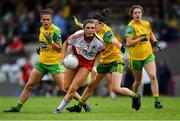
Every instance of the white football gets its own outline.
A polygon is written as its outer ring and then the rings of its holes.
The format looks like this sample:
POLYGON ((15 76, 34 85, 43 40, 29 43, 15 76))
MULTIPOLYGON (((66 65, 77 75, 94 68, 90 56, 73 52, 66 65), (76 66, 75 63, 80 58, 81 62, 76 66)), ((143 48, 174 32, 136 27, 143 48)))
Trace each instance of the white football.
POLYGON ((63 62, 65 67, 71 69, 73 69, 77 67, 79 62, 78 59, 75 55, 70 54, 66 56, 63 62))

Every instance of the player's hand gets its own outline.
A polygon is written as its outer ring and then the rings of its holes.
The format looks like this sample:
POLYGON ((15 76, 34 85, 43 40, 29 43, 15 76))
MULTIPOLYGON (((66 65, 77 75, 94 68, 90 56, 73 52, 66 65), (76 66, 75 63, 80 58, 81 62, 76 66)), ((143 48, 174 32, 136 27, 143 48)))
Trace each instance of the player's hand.
POLYGON ((40 52, 40 47, 36 48, 36 51, 39 56, 40 52))
POLYGON ((73 17, 73 22, 75 26, 80 26, 78 25, 80 24, 78 20, 74 15, 73 17))
POLYGON ((53 42, 52 41, 51 35, 47 33, 45 33, 44 36, 49 43, 53 42))
POLYGON ((125 53, 125 47, 122 43, 122 45, 120 49, 123 54, 125 53))
POLYGON ((142 34, 144 35, 141 35, 141 42, 148 41, 147 35, 146 34, 142 34))
POLYGON ((153 45, 153 47, 158 49, 158 51, 161 51, 162 50, 160 46, 159 47, 159 43, 156 39, 156 41, 154 41, 152 45, 153 45))

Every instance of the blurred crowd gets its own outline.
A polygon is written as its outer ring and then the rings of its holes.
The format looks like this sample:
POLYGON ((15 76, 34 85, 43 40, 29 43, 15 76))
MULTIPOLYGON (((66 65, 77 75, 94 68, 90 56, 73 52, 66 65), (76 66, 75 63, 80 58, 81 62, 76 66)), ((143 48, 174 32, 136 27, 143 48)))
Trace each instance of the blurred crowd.
MULTIPOLYGON (((13 55, 17 56, 17 60, 13 64, 19 65, 14 68, 18 73, 25 71, 25 75, 20 77, 15 74, 21 85, 24 85, 25 82, 22 82, 22 77, 27 78, 24 76, 28 75, 30 69, 32 68, 29 62, 25 57, 23 61, 18 56, 20 53, 31 59, 36 58, 35 54, 28 55, 33 52, 27 52, 25 47, 30 43, 38 44, 38 36, 40 24, 39 20, 40 18, 39 14, 44 8, 51 7, 54 11, 54 18, 53 23, 62 29, 62 37, 63 41, 78 28, 75 27, 72 22, 72 16, 76 16, 81 22, 86 19, 91 17, 92 14, 105 8, 112 8, 113 12, 112 18, 109 22, 115 33, 119 35, 123 38, 126 25, 130 19, 128 12, 129 9, 132 4, 139 4, 143 6, 145 11, 144 15, 146 19, 150 21, 152 28, 156 35, 159 41, 162 41, 168 43, 180 41, 180 2, 177 0, 155 0, 147 1, 139 0, 135 2, 131 0, 90 0, 92 1, 86 0, 81 1, 75 0, 1 0, 0 7, 0 56, 13 55)), ((159 76, 159 81, 161 78, 165 78, 164 75, 168 76, 167 84, 171 77, 170 72, 164 72, 163 67, 160 67, 159 76)), ((1 71, 10 71, 7 69, 11 68, 13 70, 12 66, 8 67, 9 65, 5 64, 5 65, 1 66, 1 71)), ((162 90, 162 93, 167 94, 167 85, 159 85, 166 91, 162 90)), ((128 68, 125 73, 130 74, 128 68)), ((161 61, 158 66, 163 66, 161 61)), ((125 79, 131 77, 129 74, 125 79)), ((13 76, 12 80, 17 78, 13 76)), ((4 64, 3 62, 0 62, 0 64, 4 64)), ((128 83, 124 85, 129 86, 128 83)))
POLYGON ((125 28, 127 24, 130 19, 128 13, 129 7, 133 4, 139 4, 144 6, 145 12, 145 18, 152 22, 151 23, 153 30, 156 34, 157 37, 160 41, 171 42, 177 41, 180 36, 180 4, 178 0, 159 0, 143 1, 141 0, 134 2, 130 0, 120 0, 122 1, 114 0, 99 0, 92 0, 90 1, 86 0, 82 1, 72 0, 30 0, 32 1, 26 0, 2 0, 0 4, 0 54, 4 53, 8 54, 9 53, 23 52, 23 45, 29 42, 38 42, 38 34, 40 25, 39 20, 39 14, 42 9, 49 7, 54 10, 54 24, 55 24, 62 29, 63 39, 64 41, 67 37, 67 36, 73 33, 75 28, 72 23, 72 15, 76 16, 78 19, 82 21, 92 16, 92 14, 107 7, 112 8, 113 12, 112 18, 109 22, 114 29, 115 33, 120 34, 123 38, 125 28))

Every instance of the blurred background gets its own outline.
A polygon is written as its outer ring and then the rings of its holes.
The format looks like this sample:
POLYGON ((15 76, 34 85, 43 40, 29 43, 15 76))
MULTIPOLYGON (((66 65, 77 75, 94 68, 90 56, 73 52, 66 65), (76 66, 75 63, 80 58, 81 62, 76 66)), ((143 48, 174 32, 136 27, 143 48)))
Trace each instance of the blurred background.
MULTIPOLYGON (((53 23, 62 29, 62 40, 65 41, 68 36, 80 28, 75 27, 72 22, 72 16, 76 16, 81 22, 86 19, 91 17, 95 12, 99 12, 105 8, 111 8, 113 12, 109 24, 119 40, 123 42, 124 38, 125 29, 130 19, 128 12, 130 6, 136 4, 144 6, 144 19, 150 20, 152 29, 160 43, 160 46, 164 49, 160 52, 154 50, 155 52, 157 64, 157 72, 160 90, 160 95, 180 96, 180 46, 180 0, 106 0, 1 0, 0 5, 0 96, 19 96, 23 88, 27 81, 34 64, 38 61, 38 56, 36 53, 36 49, 39 45, 38 41, 38 37, 40 24, 39 19, 40 19, 39 14, 43 9, 49 7, 54 10, 54 14, 53 23)), ((33 91, 32 95, 36 96, 43 95, 41 96, 61 95, 61 94, 49 75, 46 75, 33 91)), ((102 96, 106 96, 110 95, 113 99, 117 96, 110 89, 108 85, 108 77, 106 77, 97 88, 94 95, 102 96)), ((126 64, 122 85, 131 88, 133 81, 133 76, 131 71, 126 64)), ((150 82, 146 73, 143 73, 143 81, 141 93, 145 95, 151 95, 150 82)), ((86 83, 79 90, 81 93, 86 83)), ((129 56, 124 55, 125 62, 129 56)))

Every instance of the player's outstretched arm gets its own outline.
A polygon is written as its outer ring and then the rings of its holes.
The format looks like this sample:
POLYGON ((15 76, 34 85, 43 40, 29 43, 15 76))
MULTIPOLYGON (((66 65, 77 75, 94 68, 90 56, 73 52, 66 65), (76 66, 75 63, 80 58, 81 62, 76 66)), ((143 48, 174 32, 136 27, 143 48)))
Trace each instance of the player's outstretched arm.
POLYGON ((82 28, 83 28, 83 24, 79 22, 77 18, 74 16, 73 17, 73 21, 74 25, 79 27, 82 28))

